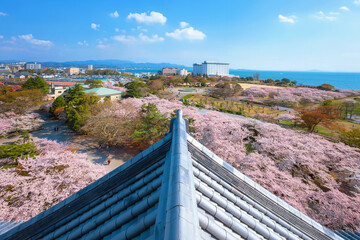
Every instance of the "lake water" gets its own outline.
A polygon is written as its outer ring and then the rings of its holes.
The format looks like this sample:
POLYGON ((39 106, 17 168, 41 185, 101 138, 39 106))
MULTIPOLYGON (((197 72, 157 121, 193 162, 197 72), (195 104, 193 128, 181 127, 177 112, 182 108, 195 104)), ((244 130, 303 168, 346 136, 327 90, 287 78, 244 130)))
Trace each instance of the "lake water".
POLYGON ((230 70, 230 74, 244 77, 249 76, 253 76, 254 73, 259 73, 260 79, 264 79, 271 78, 275 80, 278 79, 287 78, 293 80, 297 80, 298 84, 309 85, 320 85, 326 83, 330 84, 340 89, 353 89, 360 90, 360 73, 352 73, 330 72, 306 72, 274 71, 267 71, 245 70, 230 70))
MULTIPOLYGON (((319 86, 324 83, 327 83, 332 85, 339 89, 353 89, 360 90, 360 73, 352 73, 330 72, 307 72, 285 71, 269 71, 247 70, 230 70, 230 74, 243 77, 251 76, 255 73, 259 73, 260 79, 264 79, 271 78, 275 80, 278 79, 286 78, 297 81, 298 84, 319 86)), ((149 72, 156 73, 160 70, 125 70, 131 72, 149 72)))

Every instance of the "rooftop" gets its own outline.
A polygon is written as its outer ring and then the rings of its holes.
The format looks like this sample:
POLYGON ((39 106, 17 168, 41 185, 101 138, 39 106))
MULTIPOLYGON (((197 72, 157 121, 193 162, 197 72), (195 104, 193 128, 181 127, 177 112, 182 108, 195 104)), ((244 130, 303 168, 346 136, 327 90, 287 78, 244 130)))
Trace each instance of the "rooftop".
POLYGON ((26 222, 19 225, 15 223, 5 226, 10 226, 0 239, 149 239, 295 239, 344 239, 294 208, 260 186, 214 154, 191 136, 188 130, 188 120, 182 117, 182 110, 178 110, 177 117, 171 120, 170 133, 157 143, 105 176, 51 208, 26 222))
POLYGON ((96 88, 84 90, 85 93, 94 93, 98 96, 102 96, 117 95, 122 94, 123 92, 108 88, 100 87, 101 88, 96 88))

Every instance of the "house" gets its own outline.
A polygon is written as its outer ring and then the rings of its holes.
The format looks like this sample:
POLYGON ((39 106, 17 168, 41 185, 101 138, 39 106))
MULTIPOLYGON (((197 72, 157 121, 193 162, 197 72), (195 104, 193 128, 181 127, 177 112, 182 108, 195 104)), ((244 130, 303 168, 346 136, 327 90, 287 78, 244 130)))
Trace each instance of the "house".
POLYGON ((13 74, 12 78, 24 79, 32 77, 36 75, 35 73, 23 72, 18 72, 14 74, 13 74))
POLYGON ((101 87, 100 88, 96 88, 85 90, 84 92, 88 94, 94 94, 102 99, 107 98, 111 100, 112 101, 121 99, 121 95, 124 93, 121 91, 119 91, 112 89, 101 87))
POLYGON ((102 178, 37 216, 24 223, 8 223, 8 227, 0 239, 87 239, 182 239, 186 240, 209 239, 294 239, 339 240, 343 238, 297 210, 260 186, 214 154, 191 136, 188 130, 188 121, 182 117, 182 110, 177 110, 177 117, 171 120, 170 132, 163 139, 102 178))

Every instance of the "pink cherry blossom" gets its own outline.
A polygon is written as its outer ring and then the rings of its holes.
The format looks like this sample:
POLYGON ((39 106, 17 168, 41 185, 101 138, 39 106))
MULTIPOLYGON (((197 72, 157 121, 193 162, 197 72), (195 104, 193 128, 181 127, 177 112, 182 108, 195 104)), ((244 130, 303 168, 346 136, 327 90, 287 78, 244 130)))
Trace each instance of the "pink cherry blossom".
POLYGON ((2 169, 0 176, 0 191, 1 195, 0 202, 0 213, 1 219, 22 221, 26 221, 68 197, 104 175, 106 172, 103 166, 97 165, 86 159, 86 154, 74 153, 70 150, 71 146, 60 144, 56 142, 45 139, 40 139, 35 142, 40 154, 34 158, 22 159, 18 159, 19 164, 17 168, 2 169))

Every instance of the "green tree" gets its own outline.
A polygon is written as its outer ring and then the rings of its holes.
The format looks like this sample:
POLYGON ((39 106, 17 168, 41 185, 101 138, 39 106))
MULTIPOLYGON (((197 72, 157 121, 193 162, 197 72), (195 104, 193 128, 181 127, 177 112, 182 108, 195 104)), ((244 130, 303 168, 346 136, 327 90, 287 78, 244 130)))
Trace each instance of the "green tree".
POLYGON ((20 138, 19 141, 20 142, 24 143, 22 144, 29 143, 33 140, 32 139, 30 136, 29 131, 21 131, 21 134, 19 138, 20 138))
POLYGON ((127 88, 126 95, 123 97, 128 98, 126 97, 140 98, 146 96, 148 92, 148 87, 145 83, 137 81, 133 81, 128 83, 124 86, 127 88))
POLYGON ((79 131, 81 127, 83 124, 83 119, 76 109, 72 107, 70 107, 67 112, 67 121, 70 128, 75 131, 79 131))
POLYGON ((89 111, 90 106, 97 104, 99 102, 100 98, 94 95, 82 95, 84 96, 78 98, 74 98, 73 100, 68 102, 68 106, 65 108, 66 116, 67 121, 70 128, 75 131, 79 131, 80 129, 84 124, 92 115, 93 114, 89 111))
POLYGON ((352 131, 343 132, 340 137, 341 141, 348 145, 353 147, 360 148, 360 130, 359 128, 355 128, 355 129, 350 130, 352 131))
POLYGON ((72 101, 79 98, 83 97, 85 93, 84 94, 84 90, 82 86, 78 84, 76 84, 68 90, 67 99, 68 102, 72 101))
POLYGON ((191 80, 190 76, 186 76, 184 79, 184 83, 190 83, 191 81, 191 80))
POLYGON ((99 80, 91 79, 87 79, 85 83, 86 84, 90 86, 90 88, 99 88, 103 86, 103 81, 99 80))
POLYGON ((50 113, 53 114, 55 110, 61 107, 63 107, 67 104, 66 103, 63 97, 61 96, 60 96, 56 98, 49 110, 50 113))
POLYGON ((162 114, 160 112, 155 104, 150 103, 147 105, 142 105, 141 112, 141 119, 139 123, 136 127, 134 132, 132 136, 135 141, 139 141, 143 146, 148 146, 153 144, 163 137, 165 133, 168 129, 169 124, 169 120, 162 114))
POLYGON ((335 90, 335 87, 333 85, 327 84, 323 84, 319 86, 316 87, 321 90, 331 91, 335 90))
POLYGON ((292 81, 291 80, 287 78, 284 78, 280 81, 285 83, 288 84, 292 81))
POLYGON ((29 78, 23 85, 22 88, 25 90, 39 89, 43 94, 47 94, 49 92, 49 88, 48 84, 45 80, 38 76, 37 76, 29 78))
POLYGON ((0 159, 7 159, 16 160, 20 157, 25 158, 29 157, 33 157, 39 154, 36 147, 33 143, 29 143, 21 144, 14 143, 12 144, 0 145, 0 159))
POLYGON ((263 82, 266 83, 273 84, 274 82, 274 80, 270 78, 267 79, 263 82))

